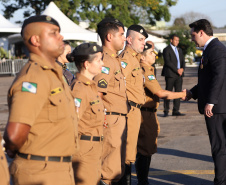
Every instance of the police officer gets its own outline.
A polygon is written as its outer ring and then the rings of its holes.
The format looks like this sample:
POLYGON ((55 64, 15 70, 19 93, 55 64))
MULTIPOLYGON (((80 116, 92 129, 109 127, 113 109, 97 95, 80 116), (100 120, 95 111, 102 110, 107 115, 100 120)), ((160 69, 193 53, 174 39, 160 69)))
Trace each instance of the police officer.
POLYGON ((0 184, 3 185, 9 185, 10 181, 9 178, 9 174, 7 162, 5 155, 2 149, 1 143, 2 139, 1 134, 0 135, 0 184))
POLYGON ((125 164, 126 136, 126 115, 128 112, 128 107, 124 77, 121 71, 117 55, 117 52, 123 49, 125 40, 124 31, 124 26, 119 20, 112 18, 104 18, 97 26, 97 31, 101 39, 103 47, 103 59, 104 65, 100 74, 95 77, 100 95, 103 99, 104 105, 106 112, 104 131, 103 153, 102 158, 102 168, 101 172, 103 184, 110 184, 113 182, 119 181, 124 170, 125 164))
POLYGON ((138 136, 141 120, 141 115, 140 110, 141 106, 145 103, 145 97, 143 85, 143 78, 142 71, 140 67, 140 53, 143 52, 144 47, 145 43, 145 39, 149 36, 148 35, 143 27, 139 25, 133 25, 128 28, 127 33, 127 44, 125 49, 119 56, 122 71, 125 77, 126 83, 126 92, 131 109, 127 115, 127 135, 126 158, 126 168, 124 177, 120 181, 121 184, 130 184, 131 178, 131 163, 135 162, 137 149, 136 150, 138 136))
POLYGON ((145 80, 144 87, 145 85, 146 103, 141 107, 141 111, 142 119, 139 134, 137 146, 137 153, 135 165, 137 174, 138 185, 148 185, 148 173, 152 155, 157 152, 157 137, 160 131, 160 128, 156 112, 159 105, 159 98, 168 99, 173 99, 182 98, 186 96, 186 91, 182 92, 173 92, 162 89, 159 84, 155 77, 154 72, 154 67, 152 66, 155 62, 156 53, 153 46, 150 41, 147 41, 143 52, 141 58, 140 63, 145 80))
POLYGON ((103 132, 104 112, 104 108, 103 103, 101 99, 98 95, 97 87, 95 82, 93 80, 94 76, 95 76, 101 72, 103 64, 102 57, 102 47, 95 44, 84 43, 75 48, 72 53, 68 56, 69 62, 74 62, 76 66, 80 73, 76 73, 76 78, 72 85, 72 93, 74 98, 75 104, 79 117, 78 127, 79 137, 79 143, 80 149, 78 153, 73 157, 73 165, 75 181, 76 185, 95 185, 99 184, 101 176, 101 159, 103 142, 103 132))
POLYGON ((10 157, 16 156, 10 167, 10 172, 12 176, 14 185, 26 184, 65 185, 74 185, 73 171, 72 169, 71 156, 76 152, 77 130, 77 118, 74 103, 70 89, 63 79, 62 68, 55 62, 57 57, 63 53, 64 49, 63 37, 60 34, 60 27, 57 21, 48 16, 43 15, 41 16, 33 16, 25 20, 22 26, 21 34, 23 38, 24 42, 30 53, 30 58, 18 75, 10 87, 8 94, 9 116, 8 122, 5 130, 4 137, 6 144, 6 151, 10 157))
POLYGON ((68 53, 69 55, 71 52, 71 47, 69 43, 70 42, 64 41, 64 45, 65 45, 63 54, 59 56, 56 62, 61 66, 62 66, 63 70, 63 72, 64 80, 69 84, 67 85, 71 85, 71 84, 75 78, 73 74, 67 69, 66 63, 68 63, 69 62, 66 57, 68 53))

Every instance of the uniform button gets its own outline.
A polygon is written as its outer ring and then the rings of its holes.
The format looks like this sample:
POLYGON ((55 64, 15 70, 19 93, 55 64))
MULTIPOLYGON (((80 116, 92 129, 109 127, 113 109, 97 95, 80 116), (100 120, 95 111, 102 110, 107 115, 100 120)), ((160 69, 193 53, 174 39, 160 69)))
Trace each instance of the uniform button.
POLYGON ((34 64, 37 65, 37 63, 34 64))
POLYGON ((58 101, 61 102, 61 100, 58 101))
POLYGON ((97 98, 99 97, 98 95, 97 98))
POLYGON ((100 111, 100 109, 97 110, 100 111))
POLYGON ((3 156, 1 156, 1 160, 3 160, 3 156))
POLYGON ((61 91, 61 89, 58 90, 61 91))
POLYGON ((122 79, 122 77, 119 78, 122 79))

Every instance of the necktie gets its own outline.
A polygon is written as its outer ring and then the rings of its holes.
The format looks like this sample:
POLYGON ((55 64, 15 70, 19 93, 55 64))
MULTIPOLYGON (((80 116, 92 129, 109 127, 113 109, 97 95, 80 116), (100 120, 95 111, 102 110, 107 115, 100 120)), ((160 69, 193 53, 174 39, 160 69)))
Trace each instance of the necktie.
POLYGON ((177 60, 177 68, 180 69, 180 62, 179 55, 177 47, 175 47, 175 52, 177 60))

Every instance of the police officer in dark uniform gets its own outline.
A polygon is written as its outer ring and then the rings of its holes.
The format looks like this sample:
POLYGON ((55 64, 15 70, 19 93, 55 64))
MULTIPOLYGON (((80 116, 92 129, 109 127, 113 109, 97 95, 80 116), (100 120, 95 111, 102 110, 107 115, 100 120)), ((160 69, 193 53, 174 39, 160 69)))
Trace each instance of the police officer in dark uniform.
POLYGON ((71 85, 71 84, 75 78, 75 77, 67 68, 66 63, 70 63, 69 62, 67 59, 67 55, 71 53, 71 47, 69 43, 70 42, 64 41, 65 48, 64 49, 64 53, 58 57, 58 58, 56 62, 57 62, 61 67, 62 65, 63 71, 64 80, 69 84, 67 85, 71 85))

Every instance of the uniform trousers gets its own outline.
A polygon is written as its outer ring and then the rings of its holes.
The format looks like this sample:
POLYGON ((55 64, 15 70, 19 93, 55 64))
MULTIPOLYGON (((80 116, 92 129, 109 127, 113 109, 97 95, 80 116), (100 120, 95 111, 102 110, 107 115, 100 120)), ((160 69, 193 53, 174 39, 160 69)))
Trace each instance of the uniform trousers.
POLYGON ((80 148, 79 147, 79 152, 73 156, 72 163, 73 168, 74 172, 75 184, 78 185, 99 185, 99 184, 101 177, 101 159, 103 146, 103 142, 101 141, 97 141, 79 140, 79 144, 80 148))
POLYGON ((0 145, 0 185, 9 185, 10 180, 9 179, 9 172, 6 158, 1 146, 1 142, 0 145))
POLYGON ((13 183, 15 185, 63 185, 75 185, 73 174, 72 163, 70 162, 62 162, 42 161, 30 160, 21 158, 17 156, 16 157, 15 159, 10 166, 10 174, 12 175, 13 183))
POLYGON ((142 117, 141 123, 138 140, 137 147, 137 152, 145 156, 150 156, 155 153, 157 152, 157 137, 160 131, 160 128, 156 112, 142 111, 141 112, 142 117))
MULTIPOLYGON (((180 76, 176 77, 165 77, 166 84, 166 88, 165 89, 169 91, 173 91, 173 87, 175 90, 175 92, 181 92, 182 90, 182 88, 183 78, 180 76)), ((173 102, 173 112, 178 112, 180 107, 180 99, 174 99, 173 102)), ((170 100, 166 100, 165 98, 164 103, 164 112, 169 112, 170 106, 170 100)))
POLYGON ((131 109, 127 115, 127 137, 126 154, 126 162, 124 162, 128 165, 130 165, 130 163, 134 163, 136 159, 137 148, 137 144, 138 136, 140 128, 141 120, 141 114, 140 109, 139 109, 135 107, 131 106, 131 109))
POLYGON ((211 147, 212 157, 214 162, 215 168, 215 174, 214 185, 226 185, 226 114, 214 114, 213 116, 209 118, 210 117, 205 116, 206 123, 210 141, 211 147))
POLYGON ((110 182, 115 182, 119 181, 124 172, 125 168, 125 164, 126 142, 126 118, 125 116, 115 115, 106 115, 106 122, 108 123, 108 127, 104 129, 103 153, 102 156, 102 168, 101 173, 102 179, 105 183, 110 184, 112 183, 110 182))

